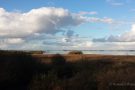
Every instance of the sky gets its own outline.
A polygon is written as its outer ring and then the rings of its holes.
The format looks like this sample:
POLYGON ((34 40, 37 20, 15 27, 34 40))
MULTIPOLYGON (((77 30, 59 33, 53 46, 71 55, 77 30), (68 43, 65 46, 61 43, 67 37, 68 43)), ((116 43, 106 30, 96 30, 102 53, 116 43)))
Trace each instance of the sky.
POLYGON ((133 0, 21 0, 23 1, 15 0, 0 0, 0 49, 9 50, 135 50, 135 1, 133 0))

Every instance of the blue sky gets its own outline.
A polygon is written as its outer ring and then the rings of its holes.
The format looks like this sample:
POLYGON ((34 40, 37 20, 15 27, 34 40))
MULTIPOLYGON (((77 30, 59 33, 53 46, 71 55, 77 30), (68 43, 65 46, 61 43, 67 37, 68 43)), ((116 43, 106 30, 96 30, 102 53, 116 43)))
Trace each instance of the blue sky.
POLYGON ((135 29, 135 1, 133 0, 25 0, 21 1, 17 0, 0 0, 0 9, 1 7, 0 18, 0 42, 1 46, 0 48, 5 49, 47 49, 83 49, 135 49, 133 46, 134 46, 135 29), (57 12, 64 13, 60 17, 57 12), (53 11, 51 12, 47 12, 48 10, 53 11), (55 15, 53 12, 54 10, 56 13, 55 15), (108 43, 110 43, 110 47, 109 48, 108 43), (9 28, 7 25, 5 24, 9 24, 9 28), (53 17, 46 16, 48 15, 49 15, 53 17), (63 47, 61 48, 56 48, 58 47, 63 47), (59 22, 57 21, 55 20, 59 20, 59 22), (42 24, 44 25, 39 25, 42 24), (100 44, 103 43, 105 44, 100 44))

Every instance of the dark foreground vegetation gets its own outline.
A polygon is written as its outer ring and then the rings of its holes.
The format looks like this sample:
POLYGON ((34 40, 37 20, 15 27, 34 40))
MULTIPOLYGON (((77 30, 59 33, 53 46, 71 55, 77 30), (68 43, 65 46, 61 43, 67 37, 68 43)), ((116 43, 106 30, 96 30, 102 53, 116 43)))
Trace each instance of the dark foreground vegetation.
POLYGON ((7 52, 9 53, 0 53, 0 90, 135 90, 135 62, 125 61, 115 61, 101 58, 96 60, 90 60, 92 59, 84 60, 86 59, 79 60, 75 62, 67 62, 63 56, 57 54, 52 57, 51 62, 52 63, 46 63, 40 62, 39 58, 34 58, 31 54, 25 53, 11 53, 7 52))

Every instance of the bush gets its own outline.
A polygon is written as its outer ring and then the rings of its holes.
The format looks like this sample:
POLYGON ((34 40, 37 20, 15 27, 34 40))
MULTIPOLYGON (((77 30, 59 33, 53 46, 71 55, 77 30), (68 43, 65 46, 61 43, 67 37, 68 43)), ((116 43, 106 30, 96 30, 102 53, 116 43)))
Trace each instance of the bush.
POLYGON ((83 52, 81 51, 71 51, 67 54, 83 54, 83 52))

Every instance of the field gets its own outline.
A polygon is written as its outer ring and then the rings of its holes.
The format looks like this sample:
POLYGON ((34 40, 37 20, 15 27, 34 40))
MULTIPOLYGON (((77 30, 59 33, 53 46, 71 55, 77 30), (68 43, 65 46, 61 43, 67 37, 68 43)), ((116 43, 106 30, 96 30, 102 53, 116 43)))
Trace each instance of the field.
POLYGON ((86 54, 88 55, 78 54, 62 55, 58 54, 54 55, 38 54, 25 53, 21 52, 20 53, 12 52, 1 52, 0 55, 0 90, 135 90, 135 56, 127 56, 99 55, 94 55, 86 54))

